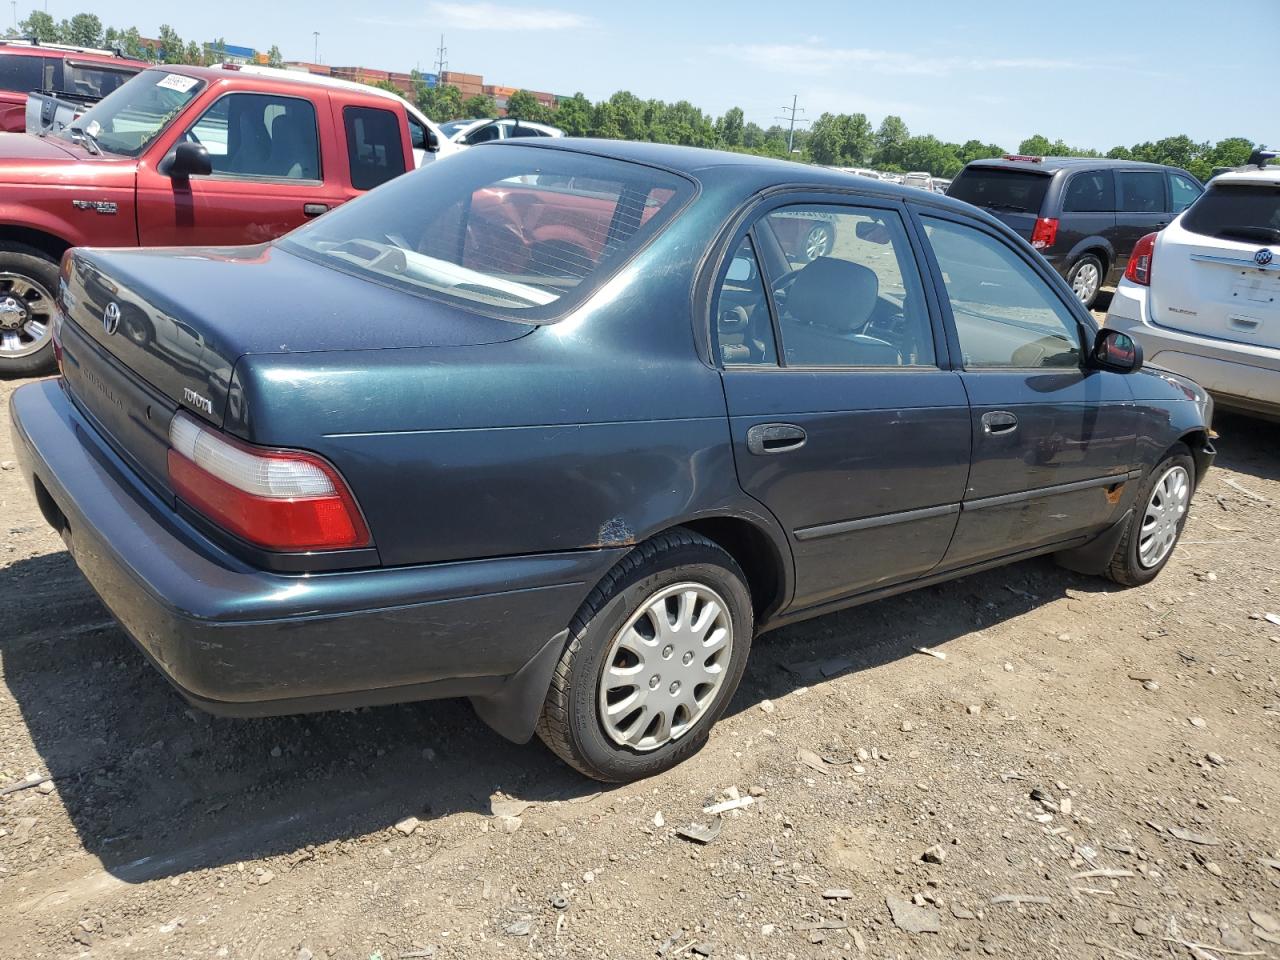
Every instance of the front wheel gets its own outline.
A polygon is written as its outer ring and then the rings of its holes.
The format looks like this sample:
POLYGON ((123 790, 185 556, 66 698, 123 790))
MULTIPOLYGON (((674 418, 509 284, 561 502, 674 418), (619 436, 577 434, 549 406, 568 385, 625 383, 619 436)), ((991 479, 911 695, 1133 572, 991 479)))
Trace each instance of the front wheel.
POLYGON ((1086 308, 1092 308, 1101 289, 1103 277, 1103 265, 1099 258, 1092 254, 1085 254, 1073 264, 1066 278, 1073 292, 1086 308))
POLYGON ((52 330, 55 307, 54 294, 58 285, 58 264, 42 251, 16 243, 0 243, 0 376, 13 377, 31 376, 52 372, 55 365, 52 343, 52 330))
POLYGON ((715 543, 689 530, 676 529, 647 541, 620 562, 591 593, 571 625, 570 640, 557 666, 538 727, 539 737, 561 758, 588 777, 609 782, 625 782, 645 778, 671 768, 699 750, 739 684, 754 633, 751 599, 742 572, 732 557, 715 543))
POLYGON ((1151 581, 1168 562, 1185 525, 1195 485, 1195 465, 1186 446, 1178 443, 1145 479, 1136 500, 1136 507, 1107 570, 1110 579, 1127 586, 1141 585, 1151 581))

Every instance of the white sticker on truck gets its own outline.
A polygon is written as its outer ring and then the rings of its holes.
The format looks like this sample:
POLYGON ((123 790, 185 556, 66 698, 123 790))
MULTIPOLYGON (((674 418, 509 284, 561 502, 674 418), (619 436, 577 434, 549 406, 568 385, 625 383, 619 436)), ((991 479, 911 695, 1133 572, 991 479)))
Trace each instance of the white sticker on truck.
POLYGON ((199 82, 197 79, 177 74, 170 73, 156 83, 157 87, 174 90, 181 93, 187 92, 199 82))

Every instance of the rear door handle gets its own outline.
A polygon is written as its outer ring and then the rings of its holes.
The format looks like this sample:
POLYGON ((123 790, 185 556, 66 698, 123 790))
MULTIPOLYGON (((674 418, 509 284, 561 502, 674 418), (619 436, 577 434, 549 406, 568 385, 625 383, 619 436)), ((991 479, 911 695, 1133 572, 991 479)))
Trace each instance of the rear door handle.
POLYGON ((747 445, 750 452, 757 455, 770 455, 794 451, 803 447, 807 439, 807 432, 797 425, 782 423, 769 423, 752 426, 747 433, 747 445))
POLYGON ((316 217, 330 210, 328 204, 315 202, 303 204, 303 212, 306 217, 316 217))
POLYGON ((982 415, 981 421, 983 425, 984 432, 989 435, 1007 434, 1017 429, 1018 421, 1015 415, 1006 411, 991 411, 982 415))

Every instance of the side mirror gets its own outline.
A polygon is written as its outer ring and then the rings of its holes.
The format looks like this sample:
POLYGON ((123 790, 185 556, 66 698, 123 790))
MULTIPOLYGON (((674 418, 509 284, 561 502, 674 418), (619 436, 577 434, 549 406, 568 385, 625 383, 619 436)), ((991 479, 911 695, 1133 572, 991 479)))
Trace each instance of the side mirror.
POLYGON ((1098 333, 1090 353, 1090 365, 1096 368, 1121 373, 1131 373, 1140 369, 1143 363, 1143 355, 1141 347, 1132 337, 1118 330, 1103 328, 1098 333))
POLYGON ((202 144, 185 141, 178 144, 170 153, 165 156, 158 166, 157 171, 176 181, 186 181, 192 176, 207 176, 213 173, 212 162, 207 148, 202 144))

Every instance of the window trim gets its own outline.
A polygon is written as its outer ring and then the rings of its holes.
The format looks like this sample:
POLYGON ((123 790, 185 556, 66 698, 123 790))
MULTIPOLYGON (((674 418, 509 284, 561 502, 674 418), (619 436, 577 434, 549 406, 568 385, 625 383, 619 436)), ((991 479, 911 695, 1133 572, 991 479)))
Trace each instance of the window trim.
POLYGON ((942 311, 948 344, 955 362, 953 369, 971 374, 1034 371, 1041 374, 1066 371, 1072 368, 1002 366, 998 367, 966 367, 954 315, 941 270, 925 231, 924 218, 945 220, 980 232, 1003 244, 1035 274, 1039 275, 1051 292, 1076 322, 1080 348, 1078 370, 1083 373, 1087 368, 1088 346, 1096 336, 1098 327, 1092 316, 1066 286, 1065 280, 1021 238, 1009 231, 1008 235, 984 222, 948 209, 921 205, 913 201, 907 205, 924 247, 933 285, 942 311))
POLYGON ((885 372, 926 373, 956 369, 952 363, 953 352, 948 338, 928 263, 923 259, 926 251, 909 210, 909 205, 898 199, 860 192, 855 189, 823 188, 812 185, 780 185, 751 196, 726 222, 718 248, 714 244, 703 264, 694 290, 707 283, 702 294, 702 335, 698 338, 705 346, 708 363, 717 369, 738 372, 790 370, 805 372, 885 372), (787 365, 782 345, 778 310, 773 291, 775 279, 760 253, 762 244, 755 226, 772 212, 782 207, 810 205, 865 208, 895 212, 901 219, 911 258, 917 270, 934 349, 934 361, 927 365, 903 366, 787 365), (715 347, 715 307, 734 252, 748 234, 751 238, 764 283, 778 360, 773 364, 723 364, 715 347))
POLYGON ((401 116, 408 116, 392 107, 365 103, 344 103, 340 111, 343 148, 347 163, 347 180, 351 188, 361 194, 366 194, 372 190, 401 176, 413 172, 415 165, 412 155, 413 149, 411 136, 406 142, 407 118, 402 127, 401 116), (394 118, 399 144, 401 161, 404 165, 400 172, 372 186, 362 187, 356 185, 354 173, 356 166, 353 162, 353 124, 349 120, 349 116, 353 110, 384 112, 394 118), (408 157, 404 156, 407 148, 408 157))
POLYGON ((316 140, 316 157, 319 176, 315 178, 305 178, 220 171, 196 178, 201 181, 298 185, 312 187, 324 184, 324 170, 319 118, 320 112, 316 103, 309 98, 285 94, 269 94, 251 90, 236 89, 222 92, 201 111, 199 117, 182 130, 168 150, 174 150, 204 118, 212 110, 223 100, 235 96, 249 96, 280 100, 292 100, 309 105, 315 122, 316 140))

